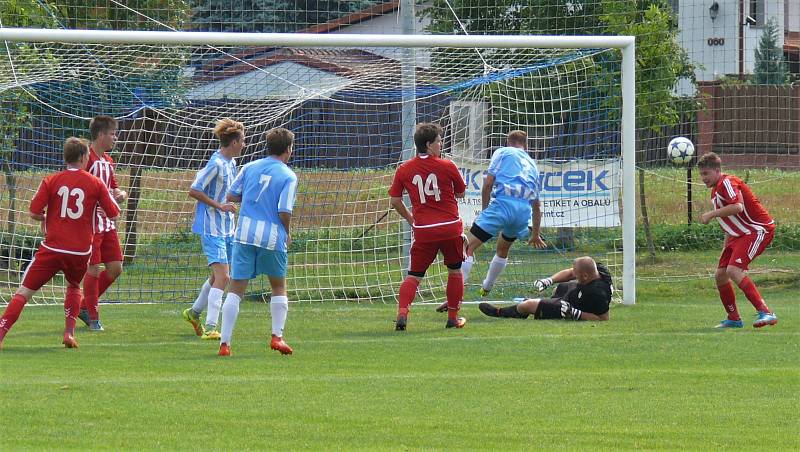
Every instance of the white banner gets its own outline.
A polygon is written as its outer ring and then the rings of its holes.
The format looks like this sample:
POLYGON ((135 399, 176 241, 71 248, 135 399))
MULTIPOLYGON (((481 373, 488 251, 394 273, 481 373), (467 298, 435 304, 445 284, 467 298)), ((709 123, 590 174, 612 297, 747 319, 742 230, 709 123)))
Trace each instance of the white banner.
MULTIPOLYGON (((620 158, 606 160, 577 160, 560 163, 536 162, 540 173, 540 197, 542 212, 542 227, 615 227, 621 224, 619 209, 622 171, 620 158)), ((489 161, 484 164, 478 163, 457 163, 467 185, 466 197, 459 200, 459 212, 467 229, 481 211, 481 191, 484 175, 489 161)))

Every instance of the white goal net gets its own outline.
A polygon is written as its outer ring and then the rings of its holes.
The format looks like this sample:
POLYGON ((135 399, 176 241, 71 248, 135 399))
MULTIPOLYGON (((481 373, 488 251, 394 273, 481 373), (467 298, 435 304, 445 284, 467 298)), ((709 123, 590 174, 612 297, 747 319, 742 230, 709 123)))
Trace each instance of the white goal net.
MULTIPOLYGON (((613 270, 628 302, 633 302, 633 209, 623 209, 623 194, 632 207, 633 160, 623 158, 623 147, 633 154, 632 39, 617 37, 520 37, 295 35, 128 32, 83 32, 0 29, 5 44, 0 57, 0 127, 6 148, 0 180, 0 302, 8 302, 42 236, 37 225, 27 214, 27 206, 42 177, 63 166, 61 151, 65 137, 88 136, 88 121, 97 114, 111 115, 119 121, 120 137, 113 152, 119 185, 130 194, 118 223, 126 269, 103 301, 138 302, 191 301, 208 273, 198 237, 190 233, 195 201, 186 196, 192 179, 219 145, 210 130, 218 119, 228 117, 245 123, 247 145, 237 166, 265 156, 265 132, 274 126, 288 127, 297 136, 291 165, 300 177, 289 260, 288 284, 291 300, 393 302, 402 276, 409 236, 400 217, 389 209, 387 190, 397 165, 414 152, 411 137, 416 122, 437 122, 445 128, 444 152, 457 163, 468 184, 467 197, 460 207, 467 229, 480 207, 480 185, 492 151, 505 143, 506 133, 519 128, 529 134, 529 150, 540 166, 545 250, 535 250, 519 242, 512 248, 510 263, 492 295, 503 300, 531 293, 531 281, 566 266, 576 256, 591 254, 613 270)), ((434 264, 419 290, 423 301, 442 301, 447 269, 434 264)), ((64 282, 56 278, 33 299, 34 303, 61 302, 64 282)), ((485 272, 494 245, 490 243, 476 255, 475 275, 485 272)), ((268 291, 268 282, 260 279, 249 287, 254 297, 268 291)))

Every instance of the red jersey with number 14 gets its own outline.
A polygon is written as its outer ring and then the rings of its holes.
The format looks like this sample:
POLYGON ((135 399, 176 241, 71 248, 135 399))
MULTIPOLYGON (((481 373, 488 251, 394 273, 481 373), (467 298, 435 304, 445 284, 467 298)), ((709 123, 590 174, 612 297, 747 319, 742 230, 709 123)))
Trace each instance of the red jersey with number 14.
POLYGON ((738 177, 722 173, 716 185, 712 190, 711 195, 714 208, 718 209, 728 205, 740 203, 743 207, 743 211, 737 214, 726 217, 716 217, 724 232, 731 236, 736 237, 758 233, 764 233, 773 231, 775 227, 773 219, 747 185, 738 177))
POLYGON ((46 232, 42 245, 50 250, 63 253, 81 255, 90 254, 94 233, 93 224, 97 203, 112 217, 119 215, 119 210, 102 181, 81 169, 68 169, 45 177, 30 204, 30 212, 36 214, 46 214, 45 226, 46 232))
POLYGON ((389 192, 390 197, 401 197, 404 191, 407 192, 412 204, 412 213, 414 220, 414 240, 422 242, 443 240, 461 235, 463 231, 463 225, 459 215, 455 193, 465 193, 466 186, 459 170, 452 161, 422 154, 404 163, 397 170, 389 192))
MULTIPOLYGON (((115 171, 113 159, 106 152, 101 156, 90 146, 89 161, 87 165, 87 171, 101 180, 110 192, 118 187, 115 175, 115 171)), ((95 216, 96 222, 96 232, 106 232, 115 229, 115 222, 109 219, 102 208, 98 210, 95 216)))

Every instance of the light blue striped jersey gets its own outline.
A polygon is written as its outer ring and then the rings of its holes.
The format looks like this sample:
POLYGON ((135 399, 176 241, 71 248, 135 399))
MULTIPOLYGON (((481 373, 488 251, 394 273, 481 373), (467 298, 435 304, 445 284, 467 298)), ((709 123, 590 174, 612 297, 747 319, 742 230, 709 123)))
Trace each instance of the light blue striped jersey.
POLYGON ((494 185, 492 191, 492 197, 499 198, 509 198, 530 201, 538 199, 540 190, 539 181, 539 172, 535 162, 524 149, 513 147, 503 147, 496 150, 493 155, 487 172, 495 177, 494 185))
POLYGON ((291 213, 295 202, 297 183, 297 176, 288 166, 276 158, 266 157, 243 166, 228 192, 233 195, 242 197, 240 210, 234 240, 240 243, 248 244, 271 250, 286 251, 287 234, 278 214, 282 212, 291 213))
MULTIPOLYGON (((190 188, 203 192, 210 198, 220 203, 226 203, 225 198, 236 173, 235 159, 227 159, 219 149, 209 159, 205 166, 197 174, 190 188)), ((234 214, 230 212, 223 212, 198 200, 196 208, 192 232, 203 235, 226 237, 233 235, 234 231, 234 214)))

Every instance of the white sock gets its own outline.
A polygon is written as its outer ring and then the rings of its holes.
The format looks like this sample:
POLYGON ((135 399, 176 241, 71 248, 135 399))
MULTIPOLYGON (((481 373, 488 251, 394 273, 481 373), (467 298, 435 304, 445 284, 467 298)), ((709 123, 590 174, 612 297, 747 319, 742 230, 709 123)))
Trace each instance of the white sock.
POLYGON ((209 291, 208 298, 208 309, 206 317, 205 325, 211 327, 216 327, 218 323, 220 310, 222 303, 223 290, 212 287, 209 291))
POLYGON ((208 304, 208 296, 211 285, 207 279, 202 286, 198 295, 192 306, 192 310, 198 315, 203 312, 206 308, 208 304))
POLYGON ((236 321, 238 317, 240 300, 241 300, 239 296, 233 293, 229 292, 226 297, 222 310, 221 343, 231 344, 231 338, 236 321))
POLYGON ((288 309, 288 296, 272 296, 270 302, 270 306, 272 321, 272 334, 279 337, 282 337, 287 317, 288 309))
POLYGON ((488 270, 487 275, 482 284, 483 289, 487 290, 491 290, 497 279, 507 265, 507 258, 502 258, 496 255, 495 255, 491 262, 488 270))
POLYGON ((474 263, 474 257, 472 256, 467 256, 464 262, 462 262, 461 270, 463 277, 465 284, 471 271, 472 267, 474 263))

